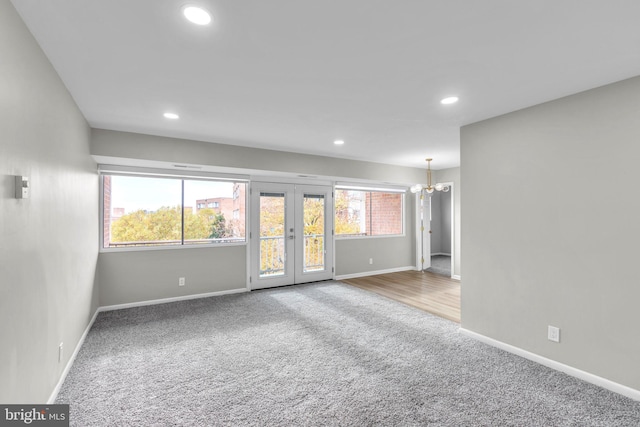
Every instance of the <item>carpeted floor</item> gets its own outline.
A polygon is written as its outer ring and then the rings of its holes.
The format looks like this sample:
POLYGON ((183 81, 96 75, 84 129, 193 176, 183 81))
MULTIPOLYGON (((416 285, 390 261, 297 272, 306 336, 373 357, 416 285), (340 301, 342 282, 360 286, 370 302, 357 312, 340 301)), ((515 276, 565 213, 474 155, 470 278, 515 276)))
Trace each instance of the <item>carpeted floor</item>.
POLYGON ((70 403, 72 426, 187 426, 244 425, 277 426, 324 425, 360 426, 364 425, 511 426, 640 426, 640 403, 483 344, 457 332, 457 324, 359 289, 335 282, 326 282, 100 313, 59 394, 57 403, 70 403))
POLYGON ((427 268, 426 271, 430 271, 436 274, 442 275, 444 276, 451 277, 451 256, 441 255, 435 255, 431 257, 431 264, 430 268, 427 268))

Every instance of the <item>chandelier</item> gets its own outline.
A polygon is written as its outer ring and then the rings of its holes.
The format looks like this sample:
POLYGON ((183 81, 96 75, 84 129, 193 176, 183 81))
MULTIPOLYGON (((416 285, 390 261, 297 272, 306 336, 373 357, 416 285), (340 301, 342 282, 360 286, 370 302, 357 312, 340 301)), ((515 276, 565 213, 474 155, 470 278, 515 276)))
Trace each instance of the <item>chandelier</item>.
POLYGON ((432 186, 431 168, 430 165, 432 158, 426 158, 427 166, 427 182, 426 186, 422 184, 417 184, 413 185, 410 189, 412 193, 417 193, 424 190, 429 194, 431 194, 435 191, 449 192, 450 187, 446 185, 441 183, 437 183, 432 186))

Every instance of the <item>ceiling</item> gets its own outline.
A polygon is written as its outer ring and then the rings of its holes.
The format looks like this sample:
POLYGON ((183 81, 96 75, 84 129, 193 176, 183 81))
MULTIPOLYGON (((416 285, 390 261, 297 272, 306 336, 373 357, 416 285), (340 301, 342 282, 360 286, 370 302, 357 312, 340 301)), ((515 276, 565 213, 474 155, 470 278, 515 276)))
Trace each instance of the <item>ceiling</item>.
POLYGON ((460 126, 640 74, 640 2, 633 0, 547 0, 525 1, 501 0, 315 0, 163 0, 54 0, 16 0, 12 2, 49 58, 92 127, 411 166, 425 167, 424 157, 433 157, 433 169, 459 166, 459 130, 460 126), (211 12, 214 21, 209 26, 195 26, 184 19, 180 10, 186 3, 202 6, 211 12), (440 105, 441 98, 456 94, 461 100, 453 105, 440 105), (166 110, 180 114, 180 120, 164 119, 166 110), (332 144, 337 138, 346 141, 341 147, 332 144))

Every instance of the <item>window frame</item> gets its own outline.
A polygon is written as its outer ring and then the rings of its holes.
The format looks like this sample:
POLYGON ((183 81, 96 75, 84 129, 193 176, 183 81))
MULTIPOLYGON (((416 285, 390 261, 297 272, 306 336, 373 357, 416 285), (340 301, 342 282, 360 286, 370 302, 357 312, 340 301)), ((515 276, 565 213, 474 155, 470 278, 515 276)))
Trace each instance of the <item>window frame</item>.
POLYGON ((335 200, 337 197, 337 191, 341 190, 348 191, 376 192, 383 193, 388 193, 401 194, 401 207, 402 211, 400 216, 402 220, 402 229, 401 233, 397 234, 371 235, 343 235, 336 232, 334 234, 335 240, 344 240, 386 238, 399 238, 406 237, 407 223, 407 217, 406 217, 408 209, 406 209, 407 197, 406 198, 407 188, 385 188, 349 185, 345 184, 336 184, 334 188, 334 230, 336 226, 336 205, 335 200))
POLYGON ((99 253, 126 252, 196 249, 229 247, 236 246, 247 246, 249 242, 248 228, 249 224, 249 199, 250 183, 248 177, 236 175, 202 173, 186 174, 170 170, 136 168, 107 165, 99 165, 98 169, 99 177, 99 253), (106 176, 123 176, 145 178, 161 178, 177 180, 181 181, 182 190, 181 203, 184 210, 184 181, 203 181, 243 183, 245 187, 245 213, 244 217, 245 225, 245 232, 244 241, 232 242, 216 242, 193 244, 184 244, 184 240, 181 244, 161 244, 150 246, 113 247, 104 247, 104 178, 106 176))

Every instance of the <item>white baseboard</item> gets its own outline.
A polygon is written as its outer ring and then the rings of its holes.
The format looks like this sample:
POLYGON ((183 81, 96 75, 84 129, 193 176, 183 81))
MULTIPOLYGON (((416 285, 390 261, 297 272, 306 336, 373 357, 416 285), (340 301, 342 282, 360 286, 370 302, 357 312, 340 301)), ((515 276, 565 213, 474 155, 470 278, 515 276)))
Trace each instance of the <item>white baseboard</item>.
POLYGON ((58 381, 48 400, 47 399, 47 404, 53 404, 56 399, 61 387, 65 380, 76 358, 78 353, 84 342, 88 333, 95 321, 99 312, 101 311, 99 307, 95 312, 86 328, 85 329, 77 344, 58 381))
POLYGON ((174 302, 195 299, 232 294, 247 292, 247 288, 241 288, 229 290, 189 295, 167 298, 151 300, 137 302, 120 304, 100 307, 97 311, 109 311, 144 306, 161 304, 174 302))
POLYGON ((451 278, 455 280, 461 281, 461 276, 459 275, 452 275, 451 278))
POLYGON ((416 270, 416 266, 407 266, 403 267, 400 267, 382 270, 372 271, 357 273, 341 275, 337 275, 333 278, 336 280, 344 280, 349 279, 369 276, 383 274, 412 270, 416 270))
POLYGON ((640 402, 640 391, 598 376, 530 352, 474 332, 460 327, 459 332, 463 334, 492 346, 556 370, 590 383, 622 395, 640 402))

